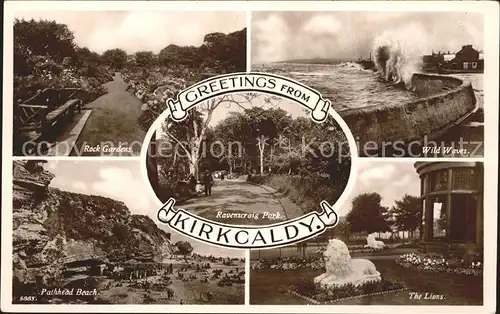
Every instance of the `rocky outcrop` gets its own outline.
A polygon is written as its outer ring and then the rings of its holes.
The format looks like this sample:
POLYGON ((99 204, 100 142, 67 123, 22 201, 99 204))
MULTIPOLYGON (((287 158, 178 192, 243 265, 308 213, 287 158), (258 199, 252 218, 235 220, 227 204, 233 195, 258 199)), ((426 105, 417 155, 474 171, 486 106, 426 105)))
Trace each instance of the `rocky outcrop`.
POLYGON ((54 272, 65 264, 85 260, 97 259, 112 262, 120 262, 132 259, 139 261, 158 261, 171 251, 170 235, 158 228, 153 220, 143 215, 132 215, 124 203, 105 197, 67 192, 48 186, 54 175, 43 168, 42 162, 30 161, 14 161, 13 178, 13 233, 14 277, 18 282, 31 281, 37 274, 36 269, 54 272))

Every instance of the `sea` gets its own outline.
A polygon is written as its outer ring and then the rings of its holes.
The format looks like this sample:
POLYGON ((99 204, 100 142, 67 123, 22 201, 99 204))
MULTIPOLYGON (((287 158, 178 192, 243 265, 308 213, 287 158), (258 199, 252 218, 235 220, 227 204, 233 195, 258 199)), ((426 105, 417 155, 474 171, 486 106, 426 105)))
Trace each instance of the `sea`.
MULTIPOLYGON (((416 95, 410 91, 397 87, 392 83, 386 81, 373 71, 364 69, 358 64, 354 62, 340 62, 336 64, 308 64, 286 63, 256 64, 251 67, 253 71, 273 73, 294 79, 319 91, 323 97, 330 100, 334 109, 342 115, 342 111, 354 108, 359 108, 382 105, 396 105, 417 99, 416 95)), ((470 82, 478 100, 479 110, 466 121, 450 130, 434 140, 442 146, 458 148, 466 148, 468 153, 456 157, 478 157, 484 155, 484 100, 483 79, 484 73, 468 73, 466 74, 454 74, 450 75, 470 82)))
MULTIPOLYGON (((363 69, 360 65, 354 62, 340 62, 336 64, 313 64, 279 63, 256 64, 251 66, 253 71, 272 73, 283 76, 289 77, 317 90, 321 93, 323 97, 330 100, 336 111, 340 112, 347 109, 383 105, 402 103, 418 99, 416 95, 410 91, 395 87, 392 83, 387 82, 381 78, 378 74, 370 70, 363 69)), ((474 73, 472 74, 462 74, 452 75, 466 80, 471 82, 474 89, 480 101, 480 107, 482 107, 483 91, 483 74, 474 73)))

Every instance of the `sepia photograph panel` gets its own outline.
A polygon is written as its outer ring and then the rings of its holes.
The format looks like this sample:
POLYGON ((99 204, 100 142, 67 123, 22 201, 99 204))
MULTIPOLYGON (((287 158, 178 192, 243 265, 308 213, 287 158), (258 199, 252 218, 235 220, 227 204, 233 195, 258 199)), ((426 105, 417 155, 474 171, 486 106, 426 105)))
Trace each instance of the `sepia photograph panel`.
POLYGON ((173 197, 181 208, 209 220, 236 225, 267 225, 293 219, 313 211, 320 211, 319 203, 324 200, 333 204, 338 200, 346 188, 351 172, 351 158, 348 140, 342 128, 331 115, 324 123, 316 123, 310 117, 310 112, 295 102, 282 97, 260 93, 241 92, 209 100, 190 111, 186 120, 177 123, 167 116, 156 130, 149 146, 146 165, 149 181, 157 198, 163 203, 173 197))
POLYGON ((351 129, 358 146, 358 155, 365 157, 482 157, 484 153, 483 75, 485 67, 484 58, 484 34, 483 15, 479 13, 453 12, 401 12, 329 11, 315 12, 288 11, 272 12, 260 11, 252 13, 251 52, 252 70, 273 73, 293 78, 320 91, 332 104, 351 129))
POLYGON ((483 279, 484 225, 483 192, 484 170, 482 162, 366 162, 360 162, 356 186, 339 212, 340 218, 338 225, 314 239, 291 246, 267 250, 251 250, 250 293, 250 304, 415 305, 483 305, 483 279))
POLYGON ((173 97, 182 89, 214 73, 246 71, 246 12, 138 11, 16 11, 14 15, 13 32, 14 57, 13 126, 14 156, 139 156, 146 132, 152 122, 166 107, 166 99, 173 97))
POLYGON ((13 167, 13 218, 12 241, 13 249, 12 304, 244 304, 245 288, 245 251, 217 247, 189 239, 156 222, 156 206, 145 190, 138 161, 75 161, 33 160, 14 160, 13 167))

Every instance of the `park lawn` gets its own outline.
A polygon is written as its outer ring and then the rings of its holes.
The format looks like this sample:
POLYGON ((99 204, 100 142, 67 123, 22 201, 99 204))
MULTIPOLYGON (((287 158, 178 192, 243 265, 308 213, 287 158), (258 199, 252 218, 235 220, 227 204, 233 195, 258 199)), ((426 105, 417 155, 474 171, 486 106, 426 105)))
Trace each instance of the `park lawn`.
MULTIPOLYGON (((481 305, 483 301, 483 277, 427 272, 422 272, 415 269, 408 269, 398 265, 391 259, 372 259, 382 277, 391 281, 403 283, 409 290, 390 294, 370 296, 337 302, 334 304, 345 305, 474 305, 481 305), (409 295, 412 291, 425 294, 425 292, 443 295, 445 300, 410 300, 409 295)), ((309 269, 299 269, 284 271, 269 268, 259 271, 251 270, 250 279, 250 304, 308 304, 308 302, 287 292, 289 287, 303 281, 311 280, 322 273, 322 270, 309 269)))

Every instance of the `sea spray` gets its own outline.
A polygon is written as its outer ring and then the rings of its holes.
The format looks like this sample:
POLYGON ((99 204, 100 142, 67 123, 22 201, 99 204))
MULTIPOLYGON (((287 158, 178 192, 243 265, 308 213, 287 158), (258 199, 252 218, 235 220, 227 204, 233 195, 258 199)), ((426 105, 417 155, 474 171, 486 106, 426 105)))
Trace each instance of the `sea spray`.
POLYGON ((427 49, 426 33, 421 25, 411 24, 399 30, 387 31, 375 38, 373 52, 375 66, 379 74, 387 81, 397 83, 404 82, 406 88, 411 89, 411 80, 413 73, 420 72, 422 61, 422 57, 425 53, 427 49))

